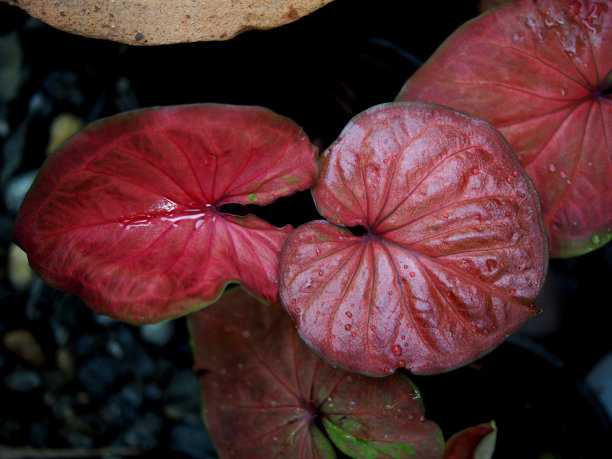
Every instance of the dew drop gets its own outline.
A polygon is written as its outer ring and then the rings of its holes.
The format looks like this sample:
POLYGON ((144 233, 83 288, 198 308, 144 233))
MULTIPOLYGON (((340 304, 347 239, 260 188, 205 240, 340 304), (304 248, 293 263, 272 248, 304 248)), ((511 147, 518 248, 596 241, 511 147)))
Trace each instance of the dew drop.
POLYGON ((448 213, 443 213, 443 218, 447 219, 449 217, 448 213))
POLYGON ((562 179, 566 179, 567 177, 567 176, 566 172, 562 171, 560 172, 560 176, 562 179))
POLYGON ((301 313, 301 309, 299 308, 295 308, 296 313, 299 313, 297 314, 301 313))
POLYGON ((351 335, 352 338, 355 338, 356 336, 356 332, 352 332, 351 335))
POLYGON ((404 265, 404 269, 407 269, 408 267, 408 265, 404 265))
POLYGON ((549 172, 553 173, 554 172, 556 171, 556 166, 552 163, 550 164, 549 164, 548 168, 549 172))
POLYGON ((516 290, 515 289, 511 289, 507 292, 511 295, 515 295, 516 294, 516 290))
POLYGON ((523 198, 525 198, 525 193, 521 193, 520 197, 523 198))
POLYGON ((497 329, 498 328, 494 325, 491 327, 493 331, 496 331, 497 329))
POLYGON ((533 283, 529 283, 528 285, 529 287, 533 287, 533 283))
POLYGON ((592 236, 591 240, 593 244, 599 244, 600 242, 600 237, 596 234, 592 236))
POLYGON ((319 248, 315 248, 317 249, 315 250, 316 256, 320 256, 322 252, 323 251, 319 248))
POLYGON ((471 171, 472 175, 478 175, 479 173, 479 169, 477 168, 473 168, 471 171))
POLYGON ((503 268, 505 266, 503 262, 500 262, 499 265, 500 268, 503 268))
POLYGON ((376 329, 377 328, 373 325, 370 326, 371 331, 375 331, 376 329))
POLYGON ((345 330, 348 331, 350 331, 352 327, 351 324, 346 324, 345 326, 345 330))
POLYGON ((297 257, 301 257, 302 256, 301 252, 297 252, 296 255, 297 257))
POLYGON ((567 91, 563 88, 561 88, 561 93, 564 97, 567 93, 567 91))
POLYGON ((488 328, 487 330, 486 328, 482 330, 482 332, 484 335, 488 335, 489 333, 488 328))
POLYGON ((410 272, 410 277, 415 277, 416 276, 415 272, 410 272))
POLYGON ((389 291, 388 293, 390 296, 393 295, 393 291, 389 291))
POLYGON ((402 349, 400 345, 397 344, 392 347, 392 352, 395 356, 399 356, 402 355, 402 349))
POLYGON ((388 163, 388 159, 386 157, 383 161, 384 164, 387 164, 388 163))
POLYGON ((406 365, 406 364, 405 360, 400 360, 397 362, 397 366, 400 367, 405 367, 406 365))
POLYGON ((321 269, 318 273, 319 276, 323 276, 324 275, 324 271, 322 270, 321 269))
POLYGON ((405 335, 402 335, 401 338, 401 340, 405 340, 405 335))
POLYGON ((316 311, 316 315, 320 315, 321 313, 321 311, 316 311))
POLYGON ((325 345, 325 340, 323 339, 319 342, 321 342, 321 345, 325 345))
POLYGON ((345 313, 348 318, 352 318, 353 315, 352 314, 350 311, 346 311, 345 313))
POLYGON ((426 420, 426 419, 425 415, 421 415, 419 419, 421 423, 422 422, 425 422, 426 420))
POLYGON ((506 179, 507 183, 511 183, 513 182, 513 178, 511 177, 507 177, 506 179))
POLYGON ((471 136, 473 136, 473 131, 469 131, 468 135, 471 136))
POLYGON ((332 334, 331 337, 332 340, 336 338, 336 335, 334 334, 332 334))
POLYGON ((505 212, 505 214, 508 218, 509 217, 512 215, 510 211, 506 211, 508 212, 505 212))
POLYGON ((476 332, 477 331, 477 327, 476 326, 472 326, 472 328, 471 328, 473 332, 476 332))

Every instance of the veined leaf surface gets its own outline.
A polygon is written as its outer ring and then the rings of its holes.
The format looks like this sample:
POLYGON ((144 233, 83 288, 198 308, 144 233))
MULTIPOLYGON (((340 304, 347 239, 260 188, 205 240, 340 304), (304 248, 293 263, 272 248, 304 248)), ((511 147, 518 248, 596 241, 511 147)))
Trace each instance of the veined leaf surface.
POLYGON ((215 301, 227 283, 238 282, 260 298, 273 302, 277 300, 277 268, 280 249, 292 227, 276 228, 252 215, 242 217, 225 214, 220 208, 225 204, 267 204, 279 197, 310 187, 316 173, 316 151, 300 128, 290 120, 263 108, 214 105, 193 105, 139 110, 105 119, 92 124, 65 144, 45 163, 22 206, 14 230, 15 241, 27 252, 30 263, 41 277, 52 285, 79 295, 97 312, 133 323, 155 322, 181 315, 215 301))
POLYGON ((596 249, 612 239, 612 99, 612 12, 609 1, 575 0, 518 0, 509 5, 492 11, 460 27, 406 83, 396 100, 429 102, 446 105, 490 122, 505 136, 534 183, 540 197, 549 238, 551 257, 571 257, 596 249))
POLYGON ((373 107, 352 120, 334 144, 323 153, 313 194, 319 213, 329 220, 308 223, 293 231, 282 249, 280 269, 280 299, 291 315, 301 337, 331 363, 348 370, 373 375, 386 375, 403 366, 415 373, 435 373, 461 366, 487 353, 537 311, 532 304, 541 287, 547 267, 547 245, 538 198, 532 184, 502 136, 488 124, 445 107, 418 103, 397 103, 373 107), (366 234, 356 236, 347 227, 363 226, 366 234))
POLYGON ((205 372, 202 378, 203 413, 206 426, 221 457, 284 458, 332 458, 337 456, 333 446, 354 458, 400 457, 441 458, 444 444, 439 427, 433 422, 425 419, 420 393, 406 376, 398 374, 382 379, 352 374, 329 366, 321 359, 298 337, 287 314, 279 304, 264 306, 239 287, 229 291, 213 306, 190 315, 189 320, 196 369, 205 372))

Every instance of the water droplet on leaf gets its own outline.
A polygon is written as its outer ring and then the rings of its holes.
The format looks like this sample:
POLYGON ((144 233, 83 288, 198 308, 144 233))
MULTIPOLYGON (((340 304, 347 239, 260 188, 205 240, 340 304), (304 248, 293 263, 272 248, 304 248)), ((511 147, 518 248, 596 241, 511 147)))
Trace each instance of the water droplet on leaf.
POLYGON ((392 347, 392 352, 395 356, 399 356, 402 355, 402 349, 400 345, 397 344, 392 347))

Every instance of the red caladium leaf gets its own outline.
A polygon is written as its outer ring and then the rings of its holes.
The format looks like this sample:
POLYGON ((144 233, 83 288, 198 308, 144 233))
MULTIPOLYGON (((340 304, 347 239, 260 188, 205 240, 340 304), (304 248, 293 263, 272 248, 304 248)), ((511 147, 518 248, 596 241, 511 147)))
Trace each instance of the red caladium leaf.
POLYGON ((184 314, 214 301, 229 282, 240 282, 255 295, 272 302, 277 300, 277 269, 280 249, 292 227, 276 228, 255 216, 237 217, 220 212, 221 206, 228 203, 264 205, 278 198, 310 187, 316 174, 316 150, 294 122, 263 108, 215 105, 193 105, 141 110, 104 119, 91 125, 61 147, 43 166, 20 210, 14 230, 15 241, 27 252, 30 263, 42 278, 53 285, 81 296, 95 311, 132 323, 155 322, 184 314))
POLYGON ((490 423, 485 423, 470 427, 454 434, 448 441, 444 455, 444 459, 492 459, 496 441, 497 430, 495 422, 491 421, 490 423))
POLYGON ((547 264, 546 238, 537 195, 531 183, 502 136, 488 124, 445 107, 418 103, 397 103, 373 107, 352 120, 335 143, 321 155, 320 172, 312 191, 319 212, 331 222, 317 221, 300 226, 288 238, 281 253, 280 298, 292 317, 303 339, 334 365, 371 375, 384 375, 404 366, 416 373, 434 373, 458 367, 488 352, 537 311, 532 304, 542 284, 547 264), (366 234, 358 237, 339 225, 365 227, 366 234))
POLYGON ((578 255, 600 247, 612 239, 612 51, 612 12, 609 1, 573 0, 520 0, 482 16, 460 27, 406 83, 396 100, 438 103, 449 106, 490 122, 504 134, 533 181, 540 196, 550 243, 552 257, 566 257, 578 255))
POLYGON ((288 316, 279 304, 264 306, 238 288, 226 292, 217 304, 193 314, 188 317, 194 351, 195 369, 206 372, 202 378, 202 392, 204 421, 221 457, 254 458, 282 457, 293 458, 335 457, 334 446, 353 458, 393 457, 441 458, 444 445, 439 426, 425 419, 419 392, 405 375, 398 374, 382 379, 352 374, 329 366, 299 339, 288 316))

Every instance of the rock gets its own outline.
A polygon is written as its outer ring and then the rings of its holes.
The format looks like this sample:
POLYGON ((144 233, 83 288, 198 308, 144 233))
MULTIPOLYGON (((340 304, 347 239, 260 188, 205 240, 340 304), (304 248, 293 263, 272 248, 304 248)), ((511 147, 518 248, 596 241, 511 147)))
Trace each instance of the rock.
POLYGON ((133 423, 135 419, 138 415, 142 405, 143 399, 142 391, 131 383, 122 387, 118 394, 114 394, 109 397, 107 401, 107 409, 114 425, 122 428, 133 423))
POLYGON ((56 116, 51 123, 49 137, 49 142, 46 151, 47 155, 51 154, 57 148, 69 138, 78 132, 84 125, 84 121, 79 117, 70 113, 63 113, 56 116))
POLYGON ((163 392, 164 402, 164 411, 167 416, 173 420, 178 421, 192 421, 200 419, 200 397, 199 393, 200 389, 198 379, 194 372, 190 370, 184 369, 176 372, 163 392))
POLYGON ((173 426, 170 433, 170 448, 174 451, 186 455, 191 458, 205 459, 217 457, 214 447, 210 438, 202 423, 195 423, 193 424, 178 424, 173 426))
POLYGON ((235 0, 231 2, 222 1, 162 0, 127 0, 107 2, 93 2, 89 0, 63 0, 51 2, 47 0, 2 0, 20 7, 33 16, 58 29, 88 37, 111 40, 133 45, 150 45, 215 40, 227 40, 240 33, 252 29, 270 29, 296 20, 327 4, 332 0, 235 0))
POLYGON ((116 384, 120 378, 126 373, 125 367, 118 361, 109 357, 96 356, 83 363, 77 370, 77 377, 87 392, 93 397, 105 397, 112 386, 116 384))
POLYGON ((17 32, 14 31, 6 36, 0 36, 0 61, 2 64, 0 67, 0 103, 8 103, 17 97, 22 80, 23 53, 17 32))
POLYGON ((35 277, 34 273, 29 266, 27 254, 19 247, 13 243, 9 246, 8 255, 8 277, 12 285, 18 290, 24 290, 31 286, 35 277))
POLYGON ((7 331, 3 337, 3 343, 6 348, 15 354, 21 359, 36 367, 42 366, 46 360, 42 350, 34 335, 28 330, 22 329, 7 331))
POLYGON ((610 353, 605 356, 591 369, 586 378, 586 382, 597 396, 607 412, 608 416, 612 419, 612 353, 610 353))
POLYGON ((4 201, 8 211, 13 214, 17 214, 17 213, 26 194, 30 188, 39 170, 33 170, 17 175, 9 180, 4 191, 4 201))
POLYGON ((142 339, 151 344, 161 347, 167 345, 174 333, 174 322, 171 320, 153 324, 149 324, 140 326, 140 332, 142 339))
POLYGON ((10 390, 17 392, 28 392, 34 389, 36 389, 42 386, 42 379, 38 372, 31 370, 19 369, 9 374, 4 377, 4 382, 10 390))
POLYGON ((121 437, 121 444, 147 450, 152 450, 158 445, 158 437, 162 430, 163 424, 162 420, 152 412, 148 412, 136 419, 134 423, 130 426, 127 429, 121 437))

